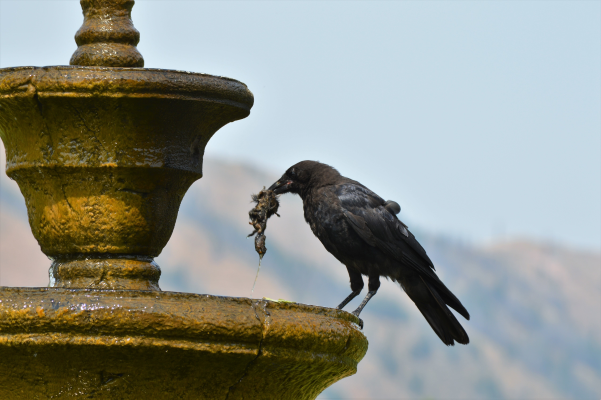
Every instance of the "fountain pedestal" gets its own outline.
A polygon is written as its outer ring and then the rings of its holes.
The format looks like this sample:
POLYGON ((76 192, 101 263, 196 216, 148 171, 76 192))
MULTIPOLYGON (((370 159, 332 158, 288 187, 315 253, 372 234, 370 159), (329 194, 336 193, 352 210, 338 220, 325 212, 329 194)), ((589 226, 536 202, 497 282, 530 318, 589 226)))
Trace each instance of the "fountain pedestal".
POLYGON ((191 184, 202 176, 203 149, 213 134, 225 124, 249 116, 254 96, 241 81, 202 74, 142 68, 144 60, 135 47, 140 37, 130 20, 133 0, 81 0, 85 20, 75 37, 79 47, 68 66, 7 68, 0 70, 0 135, 7 151, 7 174, 18 183, 27 205, 30 225, 42 251, 52 259, 49 288, 0 288, 0 398, 12 399, 88 397, 130 399, 314 399, 325 387, 354 372, 367 349, 367 340, 357 327, 358 318, 346 312, 318 307, 247 299, 163 292, 159 289, 160 268, 154 261, 171 236, 181 200, 191 184))

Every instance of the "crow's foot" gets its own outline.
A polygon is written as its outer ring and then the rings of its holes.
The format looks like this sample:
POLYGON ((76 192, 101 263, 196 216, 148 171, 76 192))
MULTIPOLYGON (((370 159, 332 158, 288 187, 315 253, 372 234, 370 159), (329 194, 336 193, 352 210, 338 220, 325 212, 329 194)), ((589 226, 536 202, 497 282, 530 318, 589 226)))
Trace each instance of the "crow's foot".
POLYGON ((363 320, 360 318, 359 318, 359 314, 361 310, 358 309, 351 313, 359 319, 359 323, 357 324, 359 325, 362 330, 364 326, 363 320))
POLYGON ((362 302, 356 310, 352 312, 352 314, 358 317, 361 312, 370 299, 375 295, 377 291, 375 290, 373 291, 369 291, 366 296, 362 302))

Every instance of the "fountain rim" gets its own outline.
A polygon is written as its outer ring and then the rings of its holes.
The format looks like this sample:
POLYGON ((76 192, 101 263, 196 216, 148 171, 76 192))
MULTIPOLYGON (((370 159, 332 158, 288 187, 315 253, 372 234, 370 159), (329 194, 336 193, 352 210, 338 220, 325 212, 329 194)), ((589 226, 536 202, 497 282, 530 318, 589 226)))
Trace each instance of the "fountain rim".
POLYGON ((367 339, 358 326, 359 318, 343 310, 292 302, 280 302, 264 299, 163 291, 117 289, 83 289, 40 287, 0 287, 0 346, 8 342, 15 344, 46 340, 48 335, 55 337, 65 344, 72 342, 67 336, 73 336, 79 344, 100 344, 100 338, 108 343, 119 337, 121 345, 146 345, 158 340, 162 345, 199 350, 217 345, 234 349, 231 344, 242 345, 247 352, 247 346, 264 339, 270 348, 297 352, 296 347, 300 345, 303 349, 298 356, 310 349, 321 357, 353 360, 358 363, 364 356, 368 345, 367 339), (333 321, 338 322, 338 335, 330 340, 309 345, 307 341, 321 333, 332 330, 333 321), (297 335, 282 334, 278 328, 272 335, 270 325, 297 326, 297 335), (364 342, 363 348, 349 348, 349 340, 358 340, 364 342), (221 332, 217 337, 206 327, 216 327, 221 332), (149 333, 145 331, 149 325, 163 327, 149 333), (19 326, 17 330, 10 329, 8 325, 19 326), (143 315, 142 319, 133 317, 143 315), (322 327, 320 321, 327 323, 322 327), (245 314, 245 318, 238 317, 245 314))
MULTIPOLYGON (((185 298, 190 299, 204 299, 219 300, 237 303, 260 302, 264 302, 273 308, 284 309, 296 309, 300 311, 323 315, 329 317, 350 322, 357 326, 360 319, 353 314, 340 309, 291 301, 280 301, 264 298, 254 298, 234 296, 228 296, 198 293, 194 293, 170 291, 161 291, 130 289, 114 289, 80 288, 44 287, 22 287, 0 286, 0 294, 12 292, 24 292, 37 293, 52 292, 60 294, 88 295, 99 294, 105 294, 117 296, 125 296, 129 295, 133 298, 142 297, 154 297, 158 300, 162 296, 168 297, 172 300, 185 298)), ((9 302, 0 300, 0 304, 6 305, 9 302)))
POLYGON ((33 66, 24 66, 0 68, 0 98, 5 98, 33 91, 44 96, 71 97, 92 96, 127 97, 170 97, 193 100, 206 100, 222 102, 250 111, 254 103, 254 96, 245 84, 235 79, 203 73, 166 69, 129 67, 77 66, 60 65, 39 67, 33 66))
POLYGON ((6 72, 10 72, 22 70, 47 69, 56 69, 75 70, 73 69, 92 70, 121 71, 121 70, 142 71, 166 72, 208 77, 222 79, 242 84, 247 87, 247 85, 236 79, 224 76, 214 75, 207 73, 198 72, 174 69, 150 68, 140 67, 121 67, 99 66, 89 66, 67 65, 48 65, 46 66, 17 66, 0 68, 0 75, 6 72))

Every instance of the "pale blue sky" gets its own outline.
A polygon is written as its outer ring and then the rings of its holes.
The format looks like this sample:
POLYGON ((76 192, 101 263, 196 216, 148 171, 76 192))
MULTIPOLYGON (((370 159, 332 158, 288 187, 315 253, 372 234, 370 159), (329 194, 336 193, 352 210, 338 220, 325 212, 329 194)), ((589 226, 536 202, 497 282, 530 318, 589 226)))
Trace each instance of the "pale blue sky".
MULTIPOLYGON (((186 1, 137 0, 132 17, 141 35, 140 49, 148 67, 188 70, 232 77, 247 84, 256 97, 250 117, 225 127, 210 141, 205 154, 259 164, 279 174, 301 159, 316 159, 333 165, 346 175, 360 181, 381 195, 399 202, 403 208, 401 218, 415 227, 475 242, 519 236, 556 241, 583 248, 601 249, 601 3, 597 1, 388 1, 384 2, 186 1)), ((76 46, 72 37, 83 21, 79 1, 1 1, 0 6, 0 66, 67 64, 76 46)))

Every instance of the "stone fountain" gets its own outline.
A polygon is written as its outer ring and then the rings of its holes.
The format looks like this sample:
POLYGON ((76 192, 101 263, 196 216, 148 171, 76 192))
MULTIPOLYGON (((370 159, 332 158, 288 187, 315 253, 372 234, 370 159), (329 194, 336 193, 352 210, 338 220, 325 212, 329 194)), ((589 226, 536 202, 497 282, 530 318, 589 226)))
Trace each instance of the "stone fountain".
POLYGON ((168 292, 159 290, 160 267, 152 260, 159 255, 172 234, 181 200, 192 183, 201 178, 204 148, 214 133, 226 124, 249 116, 254 97, 243 82, 199 73, 143 68, 144 62, 136 47, 140 37, 130 18, 134 0, 81 0, 85 21, 75 36, 78 47, 68 66, 0 68, 0 134, 7 152, 6 173, 17 182, 26 202, 31 229, 43 252, 51 259, 49 288, 0 288, 0 399, 92 398, 151 399, 312 399, 333 383, 356 372, 357 365, 367 351, 367 340, 357 327, 358 319, 349 313, 321 307, 252 299, 168 292))

